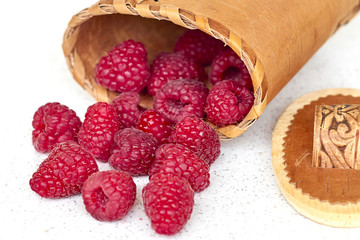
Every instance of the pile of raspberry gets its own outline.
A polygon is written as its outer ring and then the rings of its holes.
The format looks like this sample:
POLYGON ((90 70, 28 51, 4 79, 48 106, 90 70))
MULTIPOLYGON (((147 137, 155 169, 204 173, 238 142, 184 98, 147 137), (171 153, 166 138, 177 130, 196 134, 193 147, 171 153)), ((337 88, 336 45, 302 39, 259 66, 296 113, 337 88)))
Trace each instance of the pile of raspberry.
POLYGON ((237 123, 243 119, 252 107, 254 99, 251 79, 243 62, 230 48, 224 47, 223 43, 198 30, 188 30, 178 39, 173 52, 162 53, 148 66, 146 47, 142 43, 131 40, 123 42, 116 46, 100 59, 95 69, 95 79, 98 84, 118 93, 117 97, 110 102, 98 102, 88 107, 83 121, 68 107, 57 102, 48 103, 42 106, 35 112, 33 120, 33 144, 36 150, 49 155, 40 165, 29 181, 31 189, 44 198, 61 198, 81 194, 86 210, 91 216, 100 221, 116 221, 124 218, 134 204, 136 196, 136 187, 133 177, 148 175, 150 180, 142 190, 142 202, 153 229, 160 234, 172 235, 180 231, 191 216, 194 204, 194 193, 203 191, 210 185, 210 166, 220 156, 220 140, 214 129, 207 124, 205 119, 218 126, 224 126, 237 123), (147 109, 141 106, 140 95, 145 92, 153 97, 153 109, 147 109), (97 161, 108 163, 113 170, 99 171, 97 161), (206 86, 205 81, 211 82, 206 86))

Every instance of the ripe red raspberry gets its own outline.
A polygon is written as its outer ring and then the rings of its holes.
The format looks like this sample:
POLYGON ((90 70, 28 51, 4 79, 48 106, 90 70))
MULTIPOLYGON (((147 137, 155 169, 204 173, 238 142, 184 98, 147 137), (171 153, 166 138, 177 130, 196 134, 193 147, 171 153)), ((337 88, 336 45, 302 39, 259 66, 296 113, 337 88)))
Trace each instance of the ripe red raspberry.
POLYGON ((100 221, 115 221, 125 217, 135 202, 136 194, 136 186, 131 176, 127 172, 112 170, 102 171, 92 174, 85 182, 82 189, 82 197, 86 209, 91 215, 91 216, 100 221))
POLYGON ((173 124, 169 121, 163 116, 160 113, 153 109, 149 109, 144 112, 140 115, 140 117, 139 121, 137 125, 137 129, 138 129, 151 134, 157 139, 159 143, 164 143, 168 142, 168 138, 170 135, 173 129, 173 124))
POLYGON ((143 132, 140 130, 132 128, 126 128, 116 133, 115 138, 116 146, 112 154, 109 159, 110 165, 116 169, 125 171, 134 176, 141 175, 146 175, 152 163, 155 158, 155 152, 159 145, 159 144, 155 137, 148 133, 143 132))
POLYGON ((149 70, 147 62, 147 52, 144 45, 142 43, 129 40, 121 43, 116 46, 103 57, 99 61, 95 69, 95 81, 99 84, 113 91, 124 92, 139 92, 146 86, 148 82, 149 70))
POLYGON ((97 159, 104 162, 108 161, 108 159, 114 146, 114 136, 116 132, 120 130, 120 127, 117 115, 112 105, 104 102, 98 102, 88 107, 83 124, 80 129, 78 136, 79 143, 97 159))
POLYGON ((220 153, 220 140, 214 129, 209 126, 202 120, 194 116, 190 116, 183 119, 177 123, 173 132, 169 139, 169 141, 176 143, 181 144, 187 147, 196 154, 195 155, 204 160, 207 164, 211 164, 219 157, 220 153))
POLYGON ((195 192, 199 192, 203 190, 209 186, 210 182, 209 165, 200 158, 195 155, 191 150, 184 146, 179 144, 164 144, 157 149, 156 154, 156 158, 151 167, 149 171, 149 176, 151 181, 152 176, 157 173, 172 173, 181 177, 187 179, 190 185, 195 192))
POLYGON ((253 87, 252 85, 252 81, 249 73, 245 65, 241 59, 232 49, 228 48, 220 53, 214 59, 211 65, 209 72, 209 80, 213 85, 224 80, 236 80, 240 82, 240 85, 245 87, 251 91, 253 87))
POLYGON ((248 113, 253 105, 254 100, 254 96, 252 92, 246 88, 241 86, 240 82, 233 80, 227 80, 219 83, 215 85, 208 95, 206 108, 207 116, 208 120, 212 123, 218 126, 223 126, 236 123, 241 121, 248 113))
POLYGON ((120 128, 136 127, 134 126, 136 126, 139 119, 140 114, 146 110, 143 107, 139 106, 140 101, 140 97, 138 93, 132 92, 126 92, 120 94, 114 99, 112 100, 111 104, 114 108, 118 115, 119 120, 120 124, 120 128))
POLYGON ((145 211, 151 222, 152 227, 157 233, 162 234, 170 235, 178 233, 184 226, 189 219, 190 219, 194 203, 194 193, 186 179, 170 173, 167 174, 159 173, 154 175, 149 182, 143 189, 142 194, 145 211))
POLYGON ((224 43, 220 40, 216 39, 209 35, 199 30, 187 30, 178 40, 175 46, 175 52, 183 52, 185 56, 194 59, 199 65, 206 66, 210 65, 213 60, 224 48, 224 43))
POLYGON ((37 170, 32 176, 29 182, 31 189, 37 193, 42 197, 49 198, 56 198, 67 197, 81 192, 81 189, 86 179, 93 173, 98 171, 98 167, 96 162, 92 155, 75 142, 70 141, 59 144, 52 150, 48 156, 40 165, 37 170))
POLYGON ((156 95, 153 103, 154 109, 161 113, 167 118, 171 121, 175 123, 185 117, 190 115, 194 115, 200 118, 204 116, 204 108, 206 103, 206 99, 209 91, 205 84, 203 82, 199 82, 186 79, 181 79, 172 81, 164 85, 161 89, 156 95))
POLYGON ((203 68, 196 64, 194 60, 189 58, 185 57, 183 53, 160 53, 154 61, 151 66, 150 71, 150 75, 148 89, 148 93, 153 96, 161 89, 163 85, 170 81, 181 79, 191 79, 197 81, 204 81, 206 78, 206 74, 203 68))
POLYGON ((81 121, 74 111, 68 108, 68 107, 57 102, 52 103, 48 103, 40 107, 35 113, 33 117, 32 125, 34 129, 32 133, 32 141, 35 148, 38 152, 49 152, 59 143, 71 140, 77 141, 77 134, 81 125, 81 121))

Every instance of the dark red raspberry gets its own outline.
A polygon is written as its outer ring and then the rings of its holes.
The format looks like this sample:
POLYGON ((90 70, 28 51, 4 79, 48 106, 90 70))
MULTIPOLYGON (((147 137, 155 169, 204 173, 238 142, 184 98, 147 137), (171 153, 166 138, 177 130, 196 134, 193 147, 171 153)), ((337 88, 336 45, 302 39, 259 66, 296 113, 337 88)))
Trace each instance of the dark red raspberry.
POLYGON ((240 82, 233 80, 227 80, 219 83, 215 85, 208 95, 206 108, 207 116, 208 120, 212 123, 220 127, 225 125, 234 124, 243 120, 250 110, 253 105, 254 99, 254 95, 251 91, 246 88, 241 86, 240 82))
POLYGON ((81 125, 81 121, 74 111, 68 108, 68 107, 57 102, 48 103, 40 107, 35 113, 33 117, 32 125, 34 129, 32 133, 32 141, 35 148, 38 152, 48 152, 52 150, 57 144, 70 140, 77 141, 77 134, 81 125))
POLYGON ((196 156, 197 156, 204 160, 207 164, 211 164, 219 157, 220 153, 220 140, 214 129, 209 126, 202 120, 194 116, 190 116, 183 119, 177 123, 173 132, 169 139, 172 142, 184 145, 194 152, 196 156))
POLYGON ((96 162, 92 155, 90 154, 77 143, 72 141, 68 141, 59 144, 52 150, 48 156, 40 165, 36 172, 32 176, 29 182, 31 189, 37 193, 42 197, 49 198, 56 198, 67 197, 81 192, 81 189, 86 179, 93 173, 98 171, 98 167, 96 162))
POLYGON ((86 209, 91 215, 91 216, 100 221, 115 221, 125 217, 135 202, 136 194, 136 186, 131 176, 127 172, 112 170, 102 171, 92 174, 85 182, 82 189, 82 196, 86 209))
POLYGON ((224 43, 220 40, 216 39, 209 35, 199 30, 187 30, 178 40, 175 46, 175 52, 183 52, 186 56, 195 60, 199 65, 206 66, 210 65, 213 60, 224 48, 224 43))
POLYGON ((171 121, 175 123, 187 116, 194 115, 200 118, 204 116, 204 109, 206 102, 207 95, 209 91, 204 83, 185 79, 180 79, 178 80, 172 81, 164 85, 154 98, 154 102, 153 102, 155 110, 161 113, 167 118, 171 121))
POLYGON ((116 133, 115 138, 116 146, 109 160, 110 165, 116 169, 125 171, 134 176, 141 175, 146 175, 152 163, 155 158, 155 152, 159 145, 159 144, 155 137, 148 133, 143 132, 140 130, 132 128, 126 128, 116 133))
POLYGON ((108 159, 114 146, 114 135, 120 130, 120 126, 117 115, 112 105, 104 102, 98 102, 88 107, 83 124, 80 129, 78 136, 79 143, 97 159, 104 162, 108 161, 108 159))
POLYGON ((147 215, 150 219, 152 228, 158 233, 161 234, 172 235, 178 233, 184 226, 189 219, 190 219, 194 203, 194 192, 190 186, 186 179, 170 173, 167 174, 159 173, 154 175, 149 182, 143 189, 142 194, 145 211, 147 215))
POLYGON ((144 112, 140 115, 140 117, 139 121, 137 125, 137 129, 138 129, 151 134, 157 139, 159 143, 164 143, 168 142, 168 138, 170 135, 173 129, 174 125, 163 116, 160 113, 153 109, 149 109, 144 112))
POLYGON ((157 149, 156 154, 156 158, 151 167, 149 171, 150 180, 154 174, 159 173, 172 173, 179 176, 183 177, 188 180, 192 188, 195 192, 199 192, 203 190, 209 186, 210 182, 209 165, 200 158, 195 155, 191 150, 184 146, 179 144, 164 144, 157 149))
POLYGON ((103 57, 99 61, 95 69, 95 81, 99 84, 113 91, 124 92, 139 92, 148 84, 149 70, 147 60, 147 52, 144 45, 142 43, 129 40, 121 43, 116 46, 103 57))
POLYGON ((114 108, 118 115, 119 120, 120 124, 120 128, 123 128, 134 127, 138 124, 140 114, 145 111, 145 108, 139 106, 140 101, 140 97, 138 93, 132 92, 125 92, 127 93, 122 93, 118 95, 115 99, 112 100, 111 104, 114 108))
POLYGON ((236 80, 240 82, 240 85, 245 87, 248 89, 252 90, 253 86, 252 85, 252 81, 249 73, 245 65, 241 59, 232 49, 228 48, 220 53, 214 59, 211 65, 209 72, 209 80, 213 85, 224 80, 236 80))
POLYGON ((160 90, 163 85, 170 81, 181 79, 191 79, 195 81, 204 81, 206 78, 206 74, 203 68, 196 64, 194 60, 189 58, 185 57, 183 53, 160 53, 151 65, 149 82, 148 89, 148 93, 153 96, 160 90))

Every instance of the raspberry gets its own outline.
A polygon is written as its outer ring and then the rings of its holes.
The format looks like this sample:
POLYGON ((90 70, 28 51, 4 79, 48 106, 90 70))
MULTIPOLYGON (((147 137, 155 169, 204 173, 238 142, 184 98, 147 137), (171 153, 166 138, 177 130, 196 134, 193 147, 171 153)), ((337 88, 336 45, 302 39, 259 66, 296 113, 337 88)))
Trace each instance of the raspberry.
POLYGON ((136 194, 136 186, 131 176, 124 171, 109 170, 107 171, 102 171, 92 174, 85 182, 82 189, 82 197, 86 209, 91 215, 91 216, 100 221, 115 221, 125 217, 135 202, 136 194))
POLYGON ((175 52, 183 52, 185 56, 194 59, 199 65, 206 66, 210 65, 213 60, 224 48, 224 43, 221 41, 212 37, 209 35, 199 30, 187 30, 178 40, 175 46, 175 52))
POLYGON ((204 160, 207 164, 211 164, 219 157, 220 153, 220 140, 214 129, 209 126, 202 120, 194 116, 190 116, 183 119, 177 123, 173 132, 169 139, 169 141, 176 143, 181 144, 187 147, 196 154, 195 155, 204 160))
POLYGON ((110 165, 116 169, 125 171, 134 176, 141 175, 146 175, 152 163, 155 158, 155 152, 159 145, 158 141, 151 134, 143 132, 140 130, 132 128, 127 128, 120 131, 115 135, 115 141, 117 145, 114 150, 109 160, 110 165))
POLYGON ((149 182, 143 189, 142 194, 145 211, 147 215, 150 219, 152 228, 158 233, 161 234, 171 235, 180 231, 189 219, 190 219, 194 203, 194 193, 186 179, 170 173, 166 174, 159 173, 154 175, 149 182))
POLYGON ((92 155, 87 152, 79 145, 75 142, 70 141, 61 143, 54 148, 47 157, 40 165, 37 170, 32 176, 29 182, 31 189, 37 193, 42 197, 49 198, 56 198, 67 197, 81 192, 81 189, 86 179, 93 173, 98 171, 98 167, 95 160, 92 155))
POLYGON ((153 109, 149 109, 144 112, 140 115, 140 118, 138 123, 137 128, 138 129, 151 134, 157 139, 159 143, 164 143, 168 142, 168 138, 170 135, 173 129, 173 124, 169 121, 163 116, 160 113, 153 109))
POLYGON ((147 53, 145 47, 142 43, 129 40, 121 43, 116 46, 103 57, 99 61, 95 68, 95 81, 99 84, 113 91, 126 92, 140 92, 147 84, 149 73, 149 69, 147 63, 147 53))
POLYGON ((204 81, 206 78, 206 74, 203 68, 196 64, 194 60, 189 58, 185 57, 183 53, 161 53, 154 61, 151 66, 150 71, 150 75, 148 89, 148 93, 153 96, 160 90, 163 85, 170 81, 181 79, 190 79, 198 81, 204 81))
POLYGON ((191 150, 184 146, 179 144, 164 144, 157 149, 156 154, 156 158, 151 167, 149 171, 150 180, 154 174, 159 173, 171 173, 187 179, 190 184, 192 188, 195 192, 199 192, 203 190, 209 186, 210 182, 209 165, 202 160, 194 154, 191 150))
POLYGON ((181 79, 172 81, 164 85, 161 89, 156 95, 154 99, 154 109, 161 113, 167 118, 171 121, 175 123, 179 121, 183 118, 190 115, 194 115, 200 118, 204 116, 204 109, 207 95, 209 91, 204 83, 185 79, 181 79))
POLYGON ((240 82, 240 85, 245 87, 250 90, 253 88, 251 78, 249 73, 244 63, 240 58, 232 49, 228 48, 220 53, 216 56, 211 65, 209 72, 209 80, 213 85, 224 80, 236 80, 240 82))
POLYGON ((140 97, 138 93, 132 92, 126 92, 118 95, 116 98, 112 100, 111 104, 114 108, 118 115, 118 116, 120 123, 120 128, 136 127, 134 126, 136 126, 139 119, 140 114, 145 110, 143 107, 139 106, 140 101, 140 97))
POLYGON ((106 162, 108 159, 114 146, 114 136, 116 132, 120 129, 118 118, 113 106, 107 103, 103 102, 98 102, 88 107, 83 124, 80 129, 78 136, 79 143, 96 158, 101 161, 106 162))
POLYGON ((57 102, 52 103, 48 103, 40 107, 35 113, 33 117, 32 125, 34 129, 32 133, 32 141, 35 148, 38 152, 49 152, 59 143, 71 140, 77 141, 77 134, 81 125, 81 121, 74 111, 68 108, 68 107, 57 102))
POLYGON ((233 80, 225 80, 215 85, 213 89, 210 92, 207 99, 206 109, 208 120, 212 123, 218 126, 223 126, 236 123, 242 120, 247 114, 250 110, 253 105, 254 100, 254 96, 252 92, 246 88, 241 86, 240 82, 233 80))

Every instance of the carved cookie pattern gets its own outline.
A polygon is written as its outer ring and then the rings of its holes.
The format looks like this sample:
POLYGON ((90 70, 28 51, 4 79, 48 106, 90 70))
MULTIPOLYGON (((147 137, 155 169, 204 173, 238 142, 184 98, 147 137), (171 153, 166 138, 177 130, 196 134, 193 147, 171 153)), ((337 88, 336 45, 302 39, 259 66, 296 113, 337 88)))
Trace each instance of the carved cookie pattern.
POLYGON ((331 168, 354 169, 360 169, 360 146, 359 142, 360 114, 360 105, 323 105, 319 106, 316 106, 315 117, 313 165, 315 167, 331 168))

